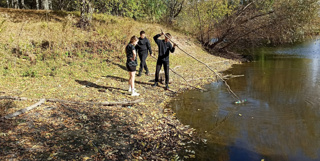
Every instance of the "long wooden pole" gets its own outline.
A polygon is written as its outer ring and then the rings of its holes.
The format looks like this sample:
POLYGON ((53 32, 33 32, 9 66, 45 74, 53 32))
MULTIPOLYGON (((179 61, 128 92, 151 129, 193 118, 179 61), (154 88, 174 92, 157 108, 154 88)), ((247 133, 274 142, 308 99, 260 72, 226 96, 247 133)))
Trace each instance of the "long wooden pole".
MULTIPOLYGON (((185 78, 175 71, 173 69, 169 68, 169 70, 173 72, 175 74, 180 77, 185 81, 186 81, 187 85, 193 88, 194 88, 205 91, 205 89, 199 88, 188 84, 188 82, 185 78)), ((151 57, 155 59, 156 60, 158 59, 156 58, 155 57, 151 55, 151 57)))
POLYGON ((161 31, 165 37, 173 43, 176 44, 177 47, 186 54, 194 59, 204 65, 210 70, 218 77, 222 80, 227 87, 228 91, 236 97, 237 100, 238 98, 238 101, 241 101, 240 97, 236 95, 226 81, 215 71, 211 68, 205 63, 201 61, 192 55, 188 53, 177 45, 174 41, 165 34, 164 34, 162 30, 161 31))

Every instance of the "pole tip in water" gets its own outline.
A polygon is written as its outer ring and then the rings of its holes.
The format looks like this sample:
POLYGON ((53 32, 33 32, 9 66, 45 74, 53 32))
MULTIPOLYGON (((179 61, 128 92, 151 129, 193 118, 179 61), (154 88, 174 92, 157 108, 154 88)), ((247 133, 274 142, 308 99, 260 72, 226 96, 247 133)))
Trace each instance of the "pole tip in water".
POLYGON ((241 104, 246 102, 248 100, 245 99, 243 100, 239 100, 234 103, 236 104, 241 104))

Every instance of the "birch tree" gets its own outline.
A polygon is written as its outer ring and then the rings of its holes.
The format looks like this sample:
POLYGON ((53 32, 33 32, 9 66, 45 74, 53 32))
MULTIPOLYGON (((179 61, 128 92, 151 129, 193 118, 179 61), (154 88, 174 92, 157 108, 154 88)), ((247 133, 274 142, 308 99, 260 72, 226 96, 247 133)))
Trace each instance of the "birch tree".
POLYGON ((12 5, 15 9, 19 9, 19 1, 17 0, 12 0, 12 5))
POLYGON ((52 6, 52 0, 48 0, 49 9, 52 10, 53 9, 52 6))
POLYGON ((29 8, 25 5, 24 0, 21 0, 21 2, 22 8, 27 9, 29 8))
POLYGON ((81 0, 81 5, 80 10, 81 14, 80 16, 79 27, 85 29, 90 26, 92 19, 93 10, 94 10, 90 1, 91 0, 81 0))
POLYGON ((44 10, 49 10, 49 1, 47 0, 42 0, 42 6, 44 10))
POLYGON ((38 11, 39 9, 39 0, 36 0, 36 7, 38 11))

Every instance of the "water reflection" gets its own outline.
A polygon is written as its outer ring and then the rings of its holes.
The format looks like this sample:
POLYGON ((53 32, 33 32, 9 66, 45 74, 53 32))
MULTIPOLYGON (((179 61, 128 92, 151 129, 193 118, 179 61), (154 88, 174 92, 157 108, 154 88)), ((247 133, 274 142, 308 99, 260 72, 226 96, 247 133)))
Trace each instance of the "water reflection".
POLYGON ((241 65, 235 65, 233 69, 225 72, 226 74, 245 75, 244 77, 235 78, 228 80, 229 84, 238 95, 248 100, 247 104, 241 105, 231 104, 234 100, 221 83, 213 83, 207 86, 209 92, 190 91, 186 92, 178 97, 178 100, 173 102, 170 106, 177 112, 177 116, 184 124, 188 124, 197 129, 202 136, 208 139, 208 144, 205 146, 200 146, 196 147, 198 154, 197 160, 219 160, 223 161, 232 160, 276 160, 311 161, 320 160, 320 84, 319 71, 320 65, 319 61, 320 47, 319 41, 291 47, 272 49, 265 48, 255 52, 257 61, 241 65))

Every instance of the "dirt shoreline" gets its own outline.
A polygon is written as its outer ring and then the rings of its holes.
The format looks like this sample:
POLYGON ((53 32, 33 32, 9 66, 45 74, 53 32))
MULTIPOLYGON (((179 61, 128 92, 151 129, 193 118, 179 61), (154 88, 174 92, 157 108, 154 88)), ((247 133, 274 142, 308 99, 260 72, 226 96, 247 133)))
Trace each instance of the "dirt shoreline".
MULTIPOLYGON (((0 100, 0 118, 21 109, 35 104, 37 99, 47 98, 83 102, 122 102, 133 101, 143 97, 143 102, 129 106, 115 106, 79 105, 68 103, 57 103, 47 102, 28 112, 12 119, 0 119, 0 144, 3 148, 0 152, 0 160, 95 160, 162 160, 190 158, 194 158, 196 154, 186 150, 194 141, 195 130, 186 125, 181 124, 171 109, 165 109, 167 103, 174 99, 175 94, 191 89, 189 85, 200 88, 216 79, 215 75, 201 64, 177 49, 170 57, 170 67, 185 78, 188 83, 170 71, 170 91, 165 91, 163 83, 158 87, 152 87, 154 75, 148 76, 144 74, 136 79, 136 87, 141 95, 137 97, 131 97, 128 91, 128 75, 125 65, 125 55, 122 50, 128 40, 128 36, 138 32, 143 28, 151 42, 153 53, 157 53, 157 47, 151 38, 162 29, 171 33, 175 42, 186 51, 207 64, 213 69, 218 72, 226 70, 239 62, 215 56, 207 52, 192 38, 178 33, 157 24, 148 24, 117 17, 105 17, 106 23, 113 21, 107 26, 103 23, 96 24, 96 31, 87 32, 71 26, 73 20, 71 16, 59 18, 65 19, 66 27, 59 21, 42 21, 21 10, 14 10, 27 17, 34 19, 25 24, 23 17, 3 10, 0 18, 6 20, 4 36, 5 39, 0 40, 0 63, 1 67, 0 96, 13 96, 26 97, 34 100, 21 101, 13 100, 0 100), (44 42, 52 43, 45 49, 33 44, 33 42, 39 43, 44 42), (15 54, 11 52, 19 45, 24 49, 15 54), (92 42, 93 46, 83 45, 87 42, 92 42), (126 30, 119 30, 122 26, 126 30), (110 31, 115 32, 110 35, 110 31)), ((147 62, 151 74, 155 72, 156 60, 148 56, 147 62)))
MULTIPOLYGON (((130 160, 139 159, 153 160, 170 159, 179 157, 188 158, 194 158, 196 155, 190 152, 185 152, 189 144, 194 143, 194 135, 197 131, 180 123, 171 109, 165 109, 167 103, 174 99, 175 94, 190 89, 181 78, 177 77, 174 73, 169 73, 172 78, 170 86, 171 91, 164 90, 164 85, 160 84, 160 87, 151 87, 153 75, 149 76, 144 75, 136 79, 137 88, 141 94, 145 101, 141 103, 130 106, 121 107, 113 106, 82 106, 70 104, 56 103, 46 103, 42 106, 34 110, 20 116, 14 119, 1 121, 1 131, 0 135, 2 139, 1 144, 7 147, 1 154, 0 159, 34 159, 34 157, 40 159, 61 159, 65 160, 72 159, 105 159, 118 160, 126 159, 130 160), (22 142, 21 138, 29 144, 19 145, 16 142, 22 142), (72 152, 73 148, 78 149, 79 152, 72 152), (21 147, 25 151, 20 151, 21 147), (75 140, 81 140, 79 143, 75 140)), ((179 66, 175 71, 180 73, 188 71, 189 75, 186 79, 189 80, 191 85, 199 88, 215 80, 215 76, 207 70, 201 64, 197 65, 187 63, 179 66)), ((138 98, 131 98, 125 90, 127 78, 119 76, 107 76, 100 78, 107 84, 115 84, 119 81, 121 89, 114 89, 88 81, 83 81, 79 83, 84 88, 93 89, 102 93, 117 95, 126 95, 126 100, 134 100, 138 98)), ((218 71, 222 71, 230 68, 234 61, 218 58, 208 54, 207 57, 217 60, 211 64, 218 71)), ((12 101, 7 102, 3 101, 2 104, 20 104, 21 102, 12 101)), ((6 96, 11 91, 2 90, 6 96)), ((24 102, 23 105, 28 104, 33 104, 34 102, 24 102)))

